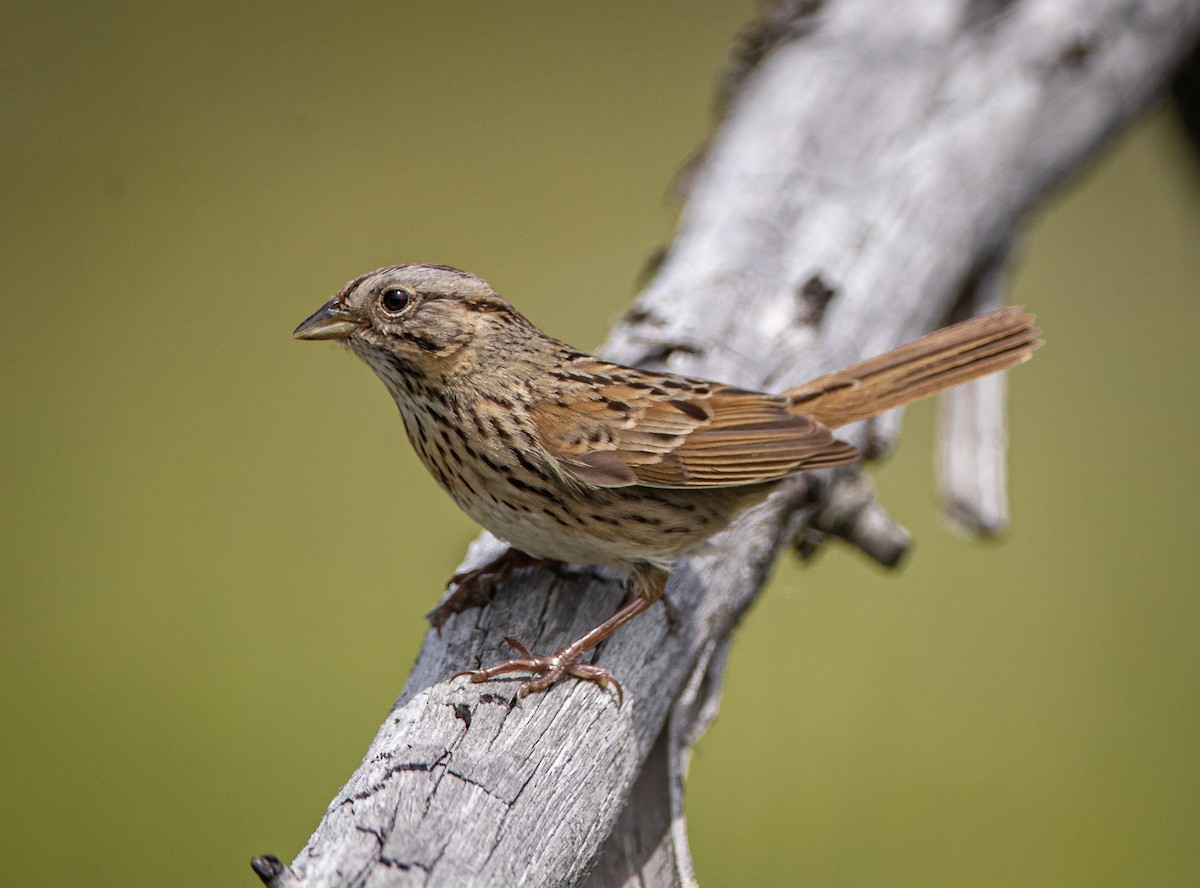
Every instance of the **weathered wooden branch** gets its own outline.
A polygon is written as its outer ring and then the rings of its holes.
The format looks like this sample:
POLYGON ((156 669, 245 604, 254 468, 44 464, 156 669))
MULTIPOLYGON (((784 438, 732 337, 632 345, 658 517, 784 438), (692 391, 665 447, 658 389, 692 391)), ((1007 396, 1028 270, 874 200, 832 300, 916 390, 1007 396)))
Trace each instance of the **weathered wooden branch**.
MULTIPOLYGON (((720 129, 694 168, 678 233, 655 276, 607 343, 606 356, 775 390, 914 338, 958 311, 982 309, 1000 300, 999 276, 1022 215, 1120 127, 1151 106, 1200 32, 1197 0, 903 0, 791 0, 773 5, 745 47, 720 129)), ((907 538, 874 501, 860 472, 799 478, 675 570, 666 595, 670 608, 656 607, 602 645, 598 657, 625 682, 625 706, 588 684, 568 681, 514 706, 514 683, 469 684, 449 676, 504 656, 503 636, 518 636, 537 649, 553 650, 611 613, 624 595, 620 583, 583 571, 567 578, 529 569, 502 586, 493 605, 457 616, 426 640, 407 684, 357 769, 291 866, 259 857, 254 868, 270 886, 677 885, 693 881, 683 825, 682 784, 689 749, 715 713, 730 634, 757 594, 780 547, 796 541, 806 551, 830 534, 844 538, 886 564, 902 556, 907 538)), ((1002 391, 998 383, 957 395, 946 409, 942 481, 960 524, 985 533, 1004 524, 1002 391)), ((886 449, 896 434, 895 415, 847 431, 873 453, 886 449)), ((477 564, 492 541, 474 545, 467 561, 477 564)))

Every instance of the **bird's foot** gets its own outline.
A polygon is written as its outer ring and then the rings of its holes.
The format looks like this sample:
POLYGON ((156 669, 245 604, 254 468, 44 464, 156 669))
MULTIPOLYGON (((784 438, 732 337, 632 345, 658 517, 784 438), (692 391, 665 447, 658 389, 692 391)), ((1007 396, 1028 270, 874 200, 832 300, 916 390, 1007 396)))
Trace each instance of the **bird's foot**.
POLYGON ((451 616, 471 608, 484 606, 492 600, 494 587, 516 570, 526 567, 541 566, 556 566, 561 563, 551 559, 537 558, 517 549, 510 547, 481 567, 455 574, 448 583, 451 592, 432 610, 426 614, 426 618, 434 628, 439 630, 451 616))
POLYGON ((577 642, 547 656, 534 656, 519 639, 506 636, 505 641, 521 655, 488 668, 458 673, 454 678, 466 676, 474 683, 484 682, 502 675, 515 672, 535 673, 537 677, 523 682, 518 689, 518 697, 523 698, 530 694, 547 688, 567 675, 595 683, 603 688, 611 687, 616 691, 619 708, 623 701, 623 691, 620 683, 608 669, 590 664, 582 664, 577 662, 584 652, 577 642))

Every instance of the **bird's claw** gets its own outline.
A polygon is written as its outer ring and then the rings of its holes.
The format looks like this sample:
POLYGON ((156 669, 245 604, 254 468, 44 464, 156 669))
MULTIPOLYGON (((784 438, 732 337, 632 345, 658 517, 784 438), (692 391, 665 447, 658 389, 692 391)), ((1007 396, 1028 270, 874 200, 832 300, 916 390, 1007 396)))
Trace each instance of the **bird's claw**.
POLYGON ((569 646, 549 655, 533 655, 520 640, 510 637, 504 639, 520 656, 486 668, 457 673, 453 678, 466 677, 473 683, 479 683, 514 672, 534 673, 538 676, 523 682, 518 689, 518 697, 522 698, 547 688, 567 675, 594 683, 605 689, 612 687, 617 694, 618 708, 623 704, 623 688, 609 669, 591 664, 583 664, 576 662, 583 652, 569 646))
POLYGON ((491 602, 494 587, 509 576, 514 571, 525 567, 560 565, 556 561, 534 557, 510 546, 489 562, 481 567, 456 573, 447 584, 450 591, 437 606, 426 614, 427 620, 438 632, 448 619, 453 615, 475 607, 481 607, 491 602))

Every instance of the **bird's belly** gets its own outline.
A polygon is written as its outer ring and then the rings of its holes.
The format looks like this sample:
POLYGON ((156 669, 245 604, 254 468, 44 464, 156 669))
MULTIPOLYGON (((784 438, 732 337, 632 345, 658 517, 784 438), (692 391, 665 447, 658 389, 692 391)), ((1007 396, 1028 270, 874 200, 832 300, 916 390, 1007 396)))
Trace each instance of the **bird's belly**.
POLYGON ((635 486, 619 488, 593 488, 569 483, 538 464, 533 454, 494 446, 477 439, 469 440, 444 425, 426 424, 423 435, 419 429, 421 417, 402 411, 412 444, 429 471, 463 511, 496 536, 532 556, 585 565, 601 564, 624 567, 644 562, 668 569, 677 557, 693 549, 726 526, 742 508, 765 497, 773 485, 735 488, 664 489, 635 486))
POLYGON ((547 488, 532 494, 525 487, 509 487, 514 496, 452 493, 459 507, 490 532, 530 555, 577 564, 601 564, 623 567, 643 562, 667 568, 680 556, 693 549, 726 526, 741 509, 746 491, 732 497, 712 490, 665 490, 635 487, 613 489, 547 488))
POLYGON ((459 501, 459 506, 479 524, 514 547, 535 557, 547 558, 574 564, 597 564, 620 565, 628 562, 632 558, 628 545, 617 539, 604 539, 594 533, 576 526, 565 526, 545 512, 520 510, 503 503, 459 501))

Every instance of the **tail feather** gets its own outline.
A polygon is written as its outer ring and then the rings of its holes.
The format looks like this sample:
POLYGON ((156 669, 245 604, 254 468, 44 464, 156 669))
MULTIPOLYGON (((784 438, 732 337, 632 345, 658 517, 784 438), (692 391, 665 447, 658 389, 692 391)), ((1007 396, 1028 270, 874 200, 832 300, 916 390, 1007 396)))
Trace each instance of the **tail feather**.
POLYGON ((936 394, 970 380, 1024 363, 1042 343, 1032 315, 1012 306, 947 327, 878 356, 783 392, 792 401, 792 412, 805 415, 833 429, 936 394))

